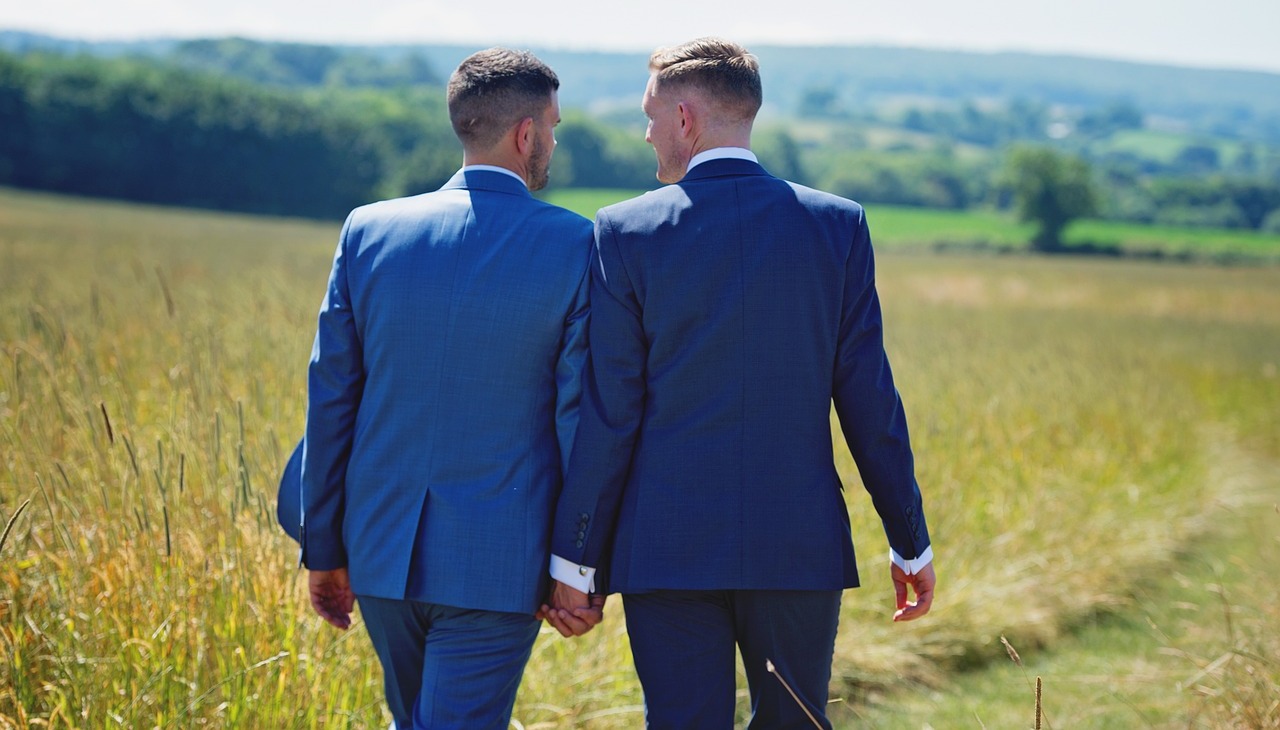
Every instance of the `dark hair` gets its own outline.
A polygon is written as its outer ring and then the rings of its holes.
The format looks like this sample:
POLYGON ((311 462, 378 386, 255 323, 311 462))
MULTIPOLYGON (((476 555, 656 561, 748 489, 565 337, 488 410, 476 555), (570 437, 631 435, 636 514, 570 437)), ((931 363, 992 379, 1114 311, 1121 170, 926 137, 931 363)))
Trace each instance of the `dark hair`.
POLYGON ((757 58, 740 45, 720 38, 706 37, 693 40, 677 46, 657 49, 650 57, 649 68, 656 76, 656 87, 690 85, 708 94, 710 100, 723 106, 725 110, 739 113, 743 120, 752 120, 762 105, 762 89, 757 58))
POLYGON ((506 131, 523 118, 540 115, 559 86, 559 80, 554 71, 531 53, 503 48, 490 48, 471 55, 462 62, 450 77, 447 89, 447 101, 450 119, 456 135, 466 147, 488 148, 497 142, 506 131))

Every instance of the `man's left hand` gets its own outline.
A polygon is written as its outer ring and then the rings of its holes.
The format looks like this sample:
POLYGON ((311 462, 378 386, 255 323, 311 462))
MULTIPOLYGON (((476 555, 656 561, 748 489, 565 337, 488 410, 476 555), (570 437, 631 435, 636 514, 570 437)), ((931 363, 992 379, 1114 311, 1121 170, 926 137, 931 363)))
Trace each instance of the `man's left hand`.
POLYGON ((922 617, 929 612, 933 599, 936 580, 932 561, 913 574, 908 576, 897 564, 891 564, 891 573, 895 591, 897 609, 893 617, 893 622, 910 621, 922 617), (916 602, 908 602, 908 586, 915 590, 916 602))

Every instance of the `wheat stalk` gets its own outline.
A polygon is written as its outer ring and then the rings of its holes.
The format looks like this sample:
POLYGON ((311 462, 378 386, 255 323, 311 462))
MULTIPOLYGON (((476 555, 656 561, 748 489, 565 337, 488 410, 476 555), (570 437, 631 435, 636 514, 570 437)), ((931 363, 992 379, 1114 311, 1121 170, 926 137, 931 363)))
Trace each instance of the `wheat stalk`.
POLYGON ((22 503, 9 519, 4 529, 3 533, 0 533, 0 550, 2 550, 14 525, 19 517, 29 505, 32 500, 28 499, 22 503))
POLYGON ((771 660, 766 659, 766 668, 768 672, 774 675, 790 695, 795 702, 802 710, 814 726, 822 730, 823 727, 800 699, 778 671, 771 660))

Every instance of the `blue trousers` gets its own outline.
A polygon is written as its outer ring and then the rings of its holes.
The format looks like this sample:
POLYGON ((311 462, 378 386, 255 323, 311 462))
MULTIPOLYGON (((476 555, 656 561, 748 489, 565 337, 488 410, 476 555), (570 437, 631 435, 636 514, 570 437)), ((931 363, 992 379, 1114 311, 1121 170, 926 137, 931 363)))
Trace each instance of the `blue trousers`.
POLYGON ((637 672, 644 692, 647 727, 653 730, 726 730, 734 727, 736 682, 735 646, 741 653, 750 691, 752 716, 749 726, 752 730, 813 729, 805 708, 825 729, 831 726, 825 715, 842 591, 691 590, 662 590, 623 596, 628 633, 637 672), (794 699, 777 677, 766 669, 769 661, 800 699, 794 699))
POLYGON ((507 730, 521 677, 541 624, 530 615, 456 608, 430 603, 359 596, 358 601, 365 626, 383 668, 387 701, 398 730, 446 729, 507 730))

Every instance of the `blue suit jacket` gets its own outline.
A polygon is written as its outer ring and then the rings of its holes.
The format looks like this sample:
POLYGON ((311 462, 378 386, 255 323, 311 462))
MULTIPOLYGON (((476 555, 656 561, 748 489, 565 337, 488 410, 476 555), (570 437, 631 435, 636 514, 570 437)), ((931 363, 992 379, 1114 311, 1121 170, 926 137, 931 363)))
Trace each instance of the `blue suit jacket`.
POLYGON ((903 411, 883 346, 870 240, 862 208, 851 201, 776 179, 754 162, 721 159, 697 165, 681 182, 599 211, 596 224, 597 261, 593 266, 591 348, 580 424, 552 538, 555 555, 608 572, 602 580, 613 593, 655 589, 772 589, 831 590, 858 585, 845 500, 833 460, 830 413, 833 399, 845 436, 892 546, 905 560, 917 557, 929 544, 903 411))
POLYGON ((575 429, 585 347, 591 224, 581 216, 534 199, 517 179, 497 172, 465 171, 434 193, 368 205, 352 211, 343 229, 323 305, 309 371, 307 424, 300 466, 303 562, 311 569, 347 568, 356 595, 415 599, 464 608, 532 613, 546 594, 550 523, 575 429))

